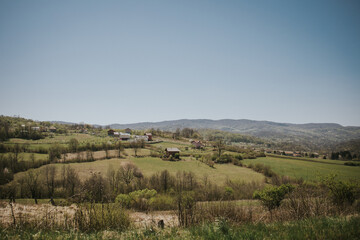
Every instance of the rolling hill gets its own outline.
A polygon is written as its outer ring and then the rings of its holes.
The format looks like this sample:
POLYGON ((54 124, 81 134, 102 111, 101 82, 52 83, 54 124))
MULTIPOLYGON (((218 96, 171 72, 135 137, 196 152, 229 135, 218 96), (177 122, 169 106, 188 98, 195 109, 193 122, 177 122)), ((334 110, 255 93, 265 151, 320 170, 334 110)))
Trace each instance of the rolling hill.
POLYGON ((329 149, 342 142, 348 141, 360 138, 360 127, 346 127, 339 124, 331 123, 314 123, 302 124, 280 123, 265 121, 258 121, 242 119, 238 120, 226 119, 219 120, 199 119, 193 120, 184 119, 179 120, 156 122, 146 122, 130 124, 111 124, 110 128, 120 129, 129 128, 142 130, 151 128, 165 130, 174 131, 178 128, 211 129, 220 130, 258 137, 277 143, 286 142, 295 145, 300 145, 310 149, 324 148, 329 149))

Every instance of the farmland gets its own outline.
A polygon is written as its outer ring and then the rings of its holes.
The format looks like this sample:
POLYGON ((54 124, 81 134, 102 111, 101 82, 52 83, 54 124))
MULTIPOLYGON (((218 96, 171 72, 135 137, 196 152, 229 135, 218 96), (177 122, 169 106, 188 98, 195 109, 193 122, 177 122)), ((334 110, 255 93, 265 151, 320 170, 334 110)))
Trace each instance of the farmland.
POLYGON ((303 178, 304 180, 315 181, 319 181, 321 177, 324 177, 330 174, 337 174, 339 178, 344 179, 360 179, 360 173, 359 168, 355 168, 350 166, 346 166, 342 164, 333 160, 327 160, 309 161, 306 159, 302 160, 290 158, 270 157, 265 157, 267 158, 249 159, 244 160, 244 163, 248 165, 252 163, 253 164, 261 163, 270 166, 273 171, 280 175, 284 175, 289 176, 293 178, 303 178))
MULTIPOLYGON (((120 159, 116 158, 83 163, 58 164, 54 164, 59 170, 64 166, 69 166, 75 169, 81 179, 86 179, 94 172, 99 172, 105 176, 109 168, 112 169, 116 169, 120 167, 122 163, 129 162, 133 162, 142 171, 145 176, 150 176, 156 173, 167 169, 170 173, 174 174, 179 171, 191 171, 200 179, 206 176, 213 181, 221 185, 228 179, 247 182, 258 181, 262 182, 264 180, 264 176, 247 168, 238 167, 228 164, 216 164, 214 168, 211 168, 201 162, 194 160, 188 160, 176 162, 164 161, 159 158, 143 157, 139 158, 132 157, 125 159, 120 159)), ((24 174, 20 173, 15 177, 15 181, 18 177, 24 174)), ((38 170, 41 170, 43 167, 38 170)))
MULTIPOLYGON (((99 129, 88 126, 69 126, 57 125, 61 132, 42 133, 39 139, 31 140, 20 134, 1 143, 0 159, 2 178, 0 208, 1 223, 0 235, 3 227, 8 228, 16 224, 17 229, 27 226, 34 226, 34 231, 40 231, 44 228, 67 232, 77 228, 82 234, 95 229, 100 235, 103 229, 114 231, 110 235, 122 238, 142 238, 150 236, 142 231, 150 226, 159 233, 151 236, 158 238, 175 237, 174 231, 185 233, 191 238, 207 234, 221 236, 219 232, 207 233, 203 226, 216 227, 218 219, 223 219, 224 228, 230 228, 240 223, 249 226, 248 232, 253 228, 263 231, 258 222, 267 224, 266 229, 276 232, 275 222, 291 221, 298 229, 299 219, 314 219, 320 224, 329 220, 316 220, 322 216, 334 216, 350 228, 356 223, 344 220, 339 212, 357 214, 358 196, 354 193, 358 187, 357 183, 360 178, 356 159, 353 166, 346 166, 343 160, 336 160, 311 157, 291 157, 273 154, 265 155, 263 142, 259 139, 235 136, 237 140, 255 141, 250 143, 229 142, 222 138, 221 131, 216 131, 216 137, 209 135, 212 131, 205 131, 211 141, 193 129, 185 129, 174 132, 152 130, 153 141, 138 140, 143 138, 145 131, 134 131, 127 142, 109 133, 107 129, 99 129), (325 184, 334 184, 348 189, 350 198, 340 206, 333 201, 330 188, 325 184), (268 197, 262 197, 267 191, 279 191, 281 204, 267 205, 268 197), (307 211, 299 211, 299 195, 303 200, 307 211), (173 154, 166 152, 167 148, 176 149, 177 153, 173 154), (158 225, 161 219, 166 226, 164 230, 158 225), (194 143, 194 138, 200 143, 198 149, 194 143), (190 229, 193 227, 202 233, 197 233, 190 229), (331 174, 337 174, 337 178, 331 178, 331 174)), ((6 230, 6 234, 16 234, 15 228, 13 233, 6 230)), ((55 233, 49 232, 44 235, 49 236, 55 233)), ((242 236, 239 231, 236 236, 242 236)), ((263 233, 263 238, 269 236, 263 233)), ((125 130, 115 129, 120 132, 125 130)))

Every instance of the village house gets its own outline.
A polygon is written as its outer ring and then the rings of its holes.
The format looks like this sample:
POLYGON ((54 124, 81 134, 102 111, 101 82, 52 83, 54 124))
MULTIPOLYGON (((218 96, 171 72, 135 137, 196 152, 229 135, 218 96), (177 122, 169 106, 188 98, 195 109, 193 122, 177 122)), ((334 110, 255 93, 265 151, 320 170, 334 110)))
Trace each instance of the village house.
POLYGON ((290 151, 285 151, 285 155, 288 156, 293 156, 294 152, 290 151))
POLYGON ((112 129, 109 129, 108 132, 108 136, 114 136, 114 132, 116 132, 112 129))
POLYGON ((149 139, 148 140, 148 136, 144 135, 144 136, 139 135, 135 135, 135 141, 140 141, 141 140, 148 141, 149 139))
POLYGON ((174 156, 177 152, 179 155, 180 151, 178 148, 177 148, 167 148, 165 149, 166 155, 167 157, 172 156, 174 156))
POLYGON ((34 131, 40 131, 40 127, 35 126, 37 127, 32 127, 30 128, 34 131))
POLYGON ((127 133, 124 133, 120 132, 119 135, 119 139, 123 141, 128 141, 130 139, 131 135, 127 133))
POLYGON ((296 157, 302 157, 302 155, 300 151, 294 151, 294 152, 293 156, 296 157))
POLYGON ((205 146, 200 142, 202 141, 197 141, 193 140, 192 142, 191 140, 191 144, 192 144, 194 148, 199 149, 203 148, 205 146))
POLYGON ((146 135, 148 139, 148 141, 152 141, 152 133, 147 133, 143 134, 146 135))
POLYGON ((265 153, 271 154, 272 152, 272 150, 271 149, 267 149, 266 148, 265 153))
POLYGON ((56 132, 56 127, 52 126, 49 128, 50 133, 51 132, 56 132))

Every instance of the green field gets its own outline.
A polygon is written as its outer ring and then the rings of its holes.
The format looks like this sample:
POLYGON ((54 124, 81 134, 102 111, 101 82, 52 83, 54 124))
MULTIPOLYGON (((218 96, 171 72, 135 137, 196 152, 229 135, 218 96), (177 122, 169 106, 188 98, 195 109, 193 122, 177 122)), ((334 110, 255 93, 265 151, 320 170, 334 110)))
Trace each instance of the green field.
MULTIPOLYGON (((48 154, 29 153, 21 152, 23 153, 19 153, 18 158, 19 160, 17 161, 31 161, 31 155, 34 154, 35 160, 35 161, 40 160, 47 160, 48 158, 48 154)), ((11 153, 0 153, 0 157, 1 155, 6 156, 10 154, 11 153)))
MULTIPOLYGON (((338 164, 333 164, 326 162, 313 162, 304 160, 300 160, 292 158, 266 157, 265 158, 249 159, 243 160, 245 164, 254 163, 252 164, 261 163, 270 166, 272 170, 276 173, 280 175, 284 175, 289 176, 295 178, 302 178, 309 181, 317 181, 322 177, 327 175, 333 173, 337 174, 340 179, 360 179, 360 167, 347 166, 338 164)), ((332 161, 331 159, 326 161, 332 161)))
POLYGON ((54 135, 54 137, 47 137, 43 139, 35 140, 29 140, 17 138, 14 138, 10 139, 11 144, 12 143, 33 144, 46 144, 51 143, 49 144, 58 143, 67 143, 73 138, 77 139, 80 142, 89 142, 102 140, 102 141, 111 139, 111 137, 99 137, 94 135, 77 133, 73 133, 70 135, 54 135))
MULTIPOLYGON (((129 157, 129 159, 120 159, 116 158, 91 162, 64 164, 52 164, 60 170, 64 165, 73 167, 78 173, 80 178, 84 179, 88 178, 91 172, 101 172, 105 177, 109 167, 116 169, 119 168, 122 163, 127 162, 132 162, 137 166, 138 166, 145 176, 149 176, 159 171, 167 170, 174 175, 178 171, 191 171, 197 176, 200 181, 203 176, 208 176, 208 179, 215 183, 222 184, 226 181, 227 178, 237 181, 251 182, 252 181, 263 181, 264 177, 262 174, 254 172, 253 170, 247 168, 235 166, 231 164, 216 164, 214 169, 196 160, 190 160, 174 162, 170 161, 164 161, 160 158, 144 157, 129 157)), ((25 173, 19 173, 15 175, 15 180, 18 178, 25 173)), ((44 166, 38 169, 41 170, 44 166)))
POLYGON ((5 145, 24 144, 28 149, 32 150, 36 150, 40 148, 46 149, 50 148, 53 144, 58 144, 61 146, 68 146, 69 141, 73 138, 77 139, 80 144, 83 145, 88 144, 86 143, 93 144, 97 144, 110 141, 114 138, 110 137, 102 137, 88 134, 74 133, 70 135, 56 135, 53 137, 47 137, 43 139, 35 140, 29 140, 17 138, 13 138, 6 142, 4 142, 5 145))

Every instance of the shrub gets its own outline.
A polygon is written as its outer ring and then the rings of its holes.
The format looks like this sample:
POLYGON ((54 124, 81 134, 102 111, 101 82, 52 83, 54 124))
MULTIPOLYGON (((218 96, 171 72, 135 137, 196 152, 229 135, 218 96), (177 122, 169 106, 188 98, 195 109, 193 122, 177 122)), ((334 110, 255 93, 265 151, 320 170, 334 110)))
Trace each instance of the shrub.
POLYGON ((231 155, 227 154, 224 154, 222 155, 216 159, 216 162, 219 163, 229 163, 233 161, 233 157, 231 155))
POLYGON ((287 193, 291 192, 294 188, 294 186, 289 184, 285 184, 278 187, 273 186, 269 186, 264 189, 260 191, 255 191, 253 197, 260 200, 263 206, 267 208, 270 212, 274 209, 279 207, 281 202, 284 198, 287 193))
POLYGON ((349 162, 345 162, 344 165, 349 166, 360 166, 360 163, 349 162))
POLYGON ((122 206, 130 208, 130 207, 135 208, 141 210, 149 210, 150 204, 150 199, 156 196, 157 192, 155 189, 150 190, 146 188, 146 189, 134 191, 129 193, 130 194, 120 194, 117 196, 115 201, 121 204, 122 206))
POLYGON ((149 203, 151 209, 154 210, 172 210, 176 209, 176 205, 174 197, 173 197, 169 195, 159 194, 154 197, 150 198, 149 203))
POLYGON ((116 197, 115 202, 120 204, 121 206, 126 208, 130 208, 131 200, 130 196, 127 194, 120 194, 116 197))
POLYGON ((329 189, 329 192, 333 202, 337 205, 351 204, 355 202, 356 196, 356 192, 359 191, 359 187, 357 184, 348 182, 346 181, 337 180, 335 175, 332 174, 322 179, 323 184, 329 189))
POLYGON ((234 190, 230 187, 226 186, 228 187, 225 187, 225 199, 228 200, 232 200, 234 197, 234 190))
POLYGON ((237 159, 233 159, 233 163, 234 165, 242 167, 243 166, 242 162, 237 159))

